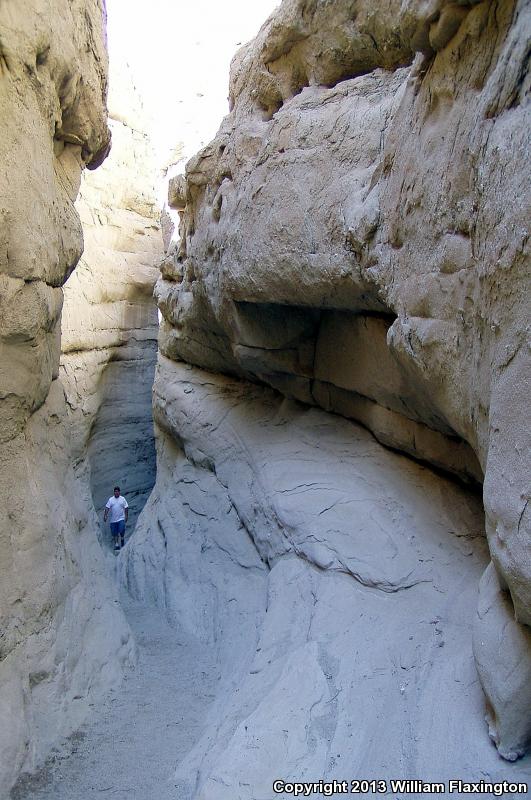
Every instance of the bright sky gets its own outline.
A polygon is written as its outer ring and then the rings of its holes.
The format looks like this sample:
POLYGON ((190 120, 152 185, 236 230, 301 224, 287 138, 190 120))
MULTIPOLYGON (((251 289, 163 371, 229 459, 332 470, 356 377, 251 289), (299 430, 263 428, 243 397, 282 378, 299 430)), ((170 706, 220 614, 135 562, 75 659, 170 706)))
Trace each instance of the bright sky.
POLYGON ((125 62, 129 64, 133 80, 141 95, 146 113, 151 122, 149 131, 160 165, 165 166, 173 149, 182 141, 185 160, 213 138, 223 117, 228 111, 228 87, 230 62, 238 47, 253 38, 274 8, 279 4, 279 0, 169 0, 151 0, 144 2, 125 0, 107 0, 111 99, 113 90, 113 74, 125 62))

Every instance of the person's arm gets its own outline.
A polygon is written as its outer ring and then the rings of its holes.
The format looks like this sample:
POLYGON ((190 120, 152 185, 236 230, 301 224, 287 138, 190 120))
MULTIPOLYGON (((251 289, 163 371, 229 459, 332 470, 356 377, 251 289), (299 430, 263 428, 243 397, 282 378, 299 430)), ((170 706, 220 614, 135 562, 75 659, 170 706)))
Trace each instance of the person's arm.
POLYGON ((124 509, 125 521, 127 524, 128 518, 128 506, 127 502, 124 497, 124 509))
POLYGON ((106 522, 108 517, 109 509, 110 508, 109 503, 107 503, 104 510, 104 522, 106 522))

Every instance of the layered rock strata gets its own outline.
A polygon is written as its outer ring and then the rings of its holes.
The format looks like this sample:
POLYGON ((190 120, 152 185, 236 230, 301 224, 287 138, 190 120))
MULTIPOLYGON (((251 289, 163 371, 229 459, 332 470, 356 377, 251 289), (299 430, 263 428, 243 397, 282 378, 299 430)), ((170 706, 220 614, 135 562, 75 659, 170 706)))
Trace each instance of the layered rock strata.
MULTIPOLYGON (((492 563, 481 582, 474 649, 481 682, 487 696, 490 734, 504 758, 516 759, 530 741, 531 609, 530 523, 526 477, 529 471, 527 303, 529 192, 527 161, 529 126, 527 43, 531 26, 531 7, 524 1, 391 3, 384 8, 352 0, 325 3, 286 0, 232 64, 230 110, 215 140, 188 163, 185 177, 173 181, 169 201, 181 214, 180 245, 164 264, 156 292, 163 318, 159 349, 166 358, 271 386, 287 397, 361 421, 382 442, 471 482, 483 482, 486 531, 492 563)), ((164 407, 171 370, 164 361, 164 381, 157 384, 158 406, 164 407)), ((179 444, 183 438, 181 426, 169 426, 179 444)))
MULTIPOLYGON (((114 485, 119 484, 130 505, 128 528, 131 532, 155 480, 155 451, 151 407, 151 397, 157 349, 158 319, 153 290, 163 252, 155 185, 157 173, 154 156, 145 131, 147 127, 144 112, 128 70, 121 64, 112 69, 109 103, 109 123, 113 144, 112 152, 99 170, 84 175, 77 207, 83 226, 85 245, 80 264, 66 283, 62 323, 61 379, 66 391, 71 424, 74 428, 77 448, 76 459, 88 456, 94 505, 100 516, 114 485)), ((101 532, 109 545, 108 531, 101 532)))
POLYGON ((109 150, 109 133, 106 122, 107 60, 104 43, 103 3, 99 0, 8 0, 0 6, 0 99, 2 135, 0 139, 0 458, 0 632, 0 793, 3 798, 21 770, 31 769, 45 758, 54 742, 80 725, 90 703, 122 678, 123 666, 135 655, 129 629, 120 609, 97 537, 97 526, 84 462, 72 463, 76 444, 68 420, 68 406, 59 373, 62 286, 79 259, 83 244, 81 224, 74 206, 83 166, 97 167, 109 150))

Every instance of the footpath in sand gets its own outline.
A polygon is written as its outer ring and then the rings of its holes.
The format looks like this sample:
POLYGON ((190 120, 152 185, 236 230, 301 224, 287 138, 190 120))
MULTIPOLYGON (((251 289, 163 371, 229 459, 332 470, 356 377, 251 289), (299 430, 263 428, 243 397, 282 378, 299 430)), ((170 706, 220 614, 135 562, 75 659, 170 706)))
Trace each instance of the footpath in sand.
POLYGON ((160 800, 175 800, 177 795, 174 774, 176 766, 191 748, 201 733, 208 706, 213 698, 217 672, 216 665, 210 662, 211 653, 207 645, 202 645, 166 622, 163 611, 158 608, 136 604, 126 595, 123 599, 124 609, 137 641, 138 661, 136 668, 127 670, 122 688, 111 693, 103 707, 95 710, 93 718, 67 741, 63 749, 55 754, 38 774, 21 783, 12 791, 11 800, 85 800, 89 798, 111 798, 115 800, 146 800, 151 797, 160 800))

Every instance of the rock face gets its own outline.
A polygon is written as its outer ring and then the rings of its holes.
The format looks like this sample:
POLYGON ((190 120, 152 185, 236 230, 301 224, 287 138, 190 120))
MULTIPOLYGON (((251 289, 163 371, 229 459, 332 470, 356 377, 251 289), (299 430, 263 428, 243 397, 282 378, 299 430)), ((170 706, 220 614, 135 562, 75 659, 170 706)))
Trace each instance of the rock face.
POLYGON ((109 133, 106 122, 107 63, 103 30, 103 4, 98 0, 6 0, 0 7, 0 99, 2 135, 0 139, 0 490, 0 613, 0 794, 3 798, 19 772, 40 764, 56 741, 79 726, 90 703, 122 678, 124 664, 134 658, 134 647, 97 538, 98 527, 90 492, 87 461, 78 453, 75 431, 68 423, 68 404, 59 374, 62 286, 79 259, 83 244, 81 224, 74 206, 83 166, 97 167, 109 149, 109 133))
POLYGON ((156 602, 217 654, 220 679, 202 738, 177 768, 176 782, 181 800, 249 800, 273 797, 272 779, 309 780, 342 778, 347 774, 388 780, 402 774, 441 782, 459 774, 498 780, 526 780, 523 764, 503 764, 484 729, 484 701, 470 645, 478 582, 489 560, 480 497, 400 455, 384 449, 359 425, 318 409, 311 409, 256 385, 202 371, 160 357, 154 395, 158 450, 157 482, 127 550, 126 579, 131 593, 148 602, 156 602))
MULTIPOLYGON (((501 755, 512 761, 523 754, 531 738, 529 691, 531 598, 530 523, 526 477, 529 472, 529 363, 526 345, 526 260, 528 256, 529 178, 525 165, 530 131, 526 53, 531 11, 526 2, 387 3, 384 10, 368 2, 286 0, 232 64, 231 109, 214 141, 193 158, 170 189, 170 204, 181 213, 180 244, 167 258, 156 290, 163 319, 160 338, 161 364, 155 386, 155 418, 164 431, 159 442, 160 477, 129 559, 128 582, 139 594, 153 596, 176 613, 189 613, 191 626, 214 613, 248 617, 238 583, 214 575, 227 563, 269 597, 257 618, 253 598, 247 656, 239 656, 245 688, 231 694, 231 668, 223 697, 227 728, 214 721, 206 735, 213 752, 184 783, 198 786, 196 797, 219 797, 267 796, 266 767, 251 759, 266 748, 290 776, 335 774, 335 735, 345 748, 348 721, 354 739, 348 763, 380 767, 378 705, 368 711, 366 683, 378 670, 359 643, 364 635, 378 654, 372 624, 388 642, 388 600, 419 603, 431 620, 452 619, 459 605, 441 608, 422 582, 462 595, 459 632, 444 636, 445 670, 459 648, 470 651, 476 586, 480 594, 473 651, 487 699, 490 733, 501 755), (452 547, 457 526, 445 521, 462 490, 370 445, 376 461, 391 465, 371 481, 374 515, 356 506, 364 474, 344 476, 345 464, 360 457, 370 440, 349 423, 279 401, 244 381, 268 384, 287 398, 362 422, 380 441, 483 488, 486 532, 492 566, 473 548, 445 575, 431 537, 441 534, 436 548, 452 547), (398 481, 410 469, 429 482, 427 515, 418 517, 420 496, 410 496, 398 511, 401 493, 386 470, 398 481), (419 551, 403 553, 399 541, 414 520, 419 551), (177 367, 179 361, 232 377, 230 381, 177 367), (268 687, 263 705, 254 702, 253 680, 268 687), (269 410, 254 411, 247 401, 256 391, 269 410), (381 522, 377 509, 389 490, 388 521, 381 522), (371 626, 360 632, 359 614, 369 613, 371 626), (331 431, 335 446, 321 445, 320 436, 331 431), (324 613, 319 628, 314 621, 314 605, 324 613), (238 524, 245 543, 234 544, 238 524), (235 602, 228 612, 219 597, 235 602), (360 707, 363 729, 354 724, 360 707), (291 736, 297 719, 301 736, 291 736), (207 494, 221 498, 210 506, 207 494), (220 533, 208 533, 208 520, 220 533)), ((450 691, 447 728, 426 719, 425 737, 438 744, 430 757, 414 737, 402 733, 403 753, 385 762, 412 774, 427 774, 456 733, 483 765, 491 762, 475 720, 484 714, 481 697, 459 697, 450 691)), ((397 637, 415 643, 420 620, 397 609, 397 637)), ((401 662, 401 647, 395 639, 387 652, 399 675, 425 661, 412 655, 401 662)), ((409 690, 399 685, 385 712, 393 715, 409 690)), ((459 518, 466 539, 482 527, 478 515, 470 529, 467 515, 459 518)), ((467 765, 453 752, 448 763, 467 765)), ((459 669, 473 670, 467 655, 459 669)))
MULTIPOLYGON (((122 64, 112 70, 109 103, 109 122, 114 147, 102 167, 84 175, 77 207, 83 226, 85 245, 80 263, 66 284, 62 323, 61 379, 66 391, 70 421, 74 429, 78 458, 88 453, 92 493, 99 516, 115 484, 119 484, 130 505, 128 528, 131 532, 155 480, 155 450, 151 406, 157 346, 158 322, 153 290, 163 253, 155 191, 156 166, 147 136, 143 131, 144 113, 128 71, 122 64)), ((102 536, 109 542, 108 530, 102 536)))

